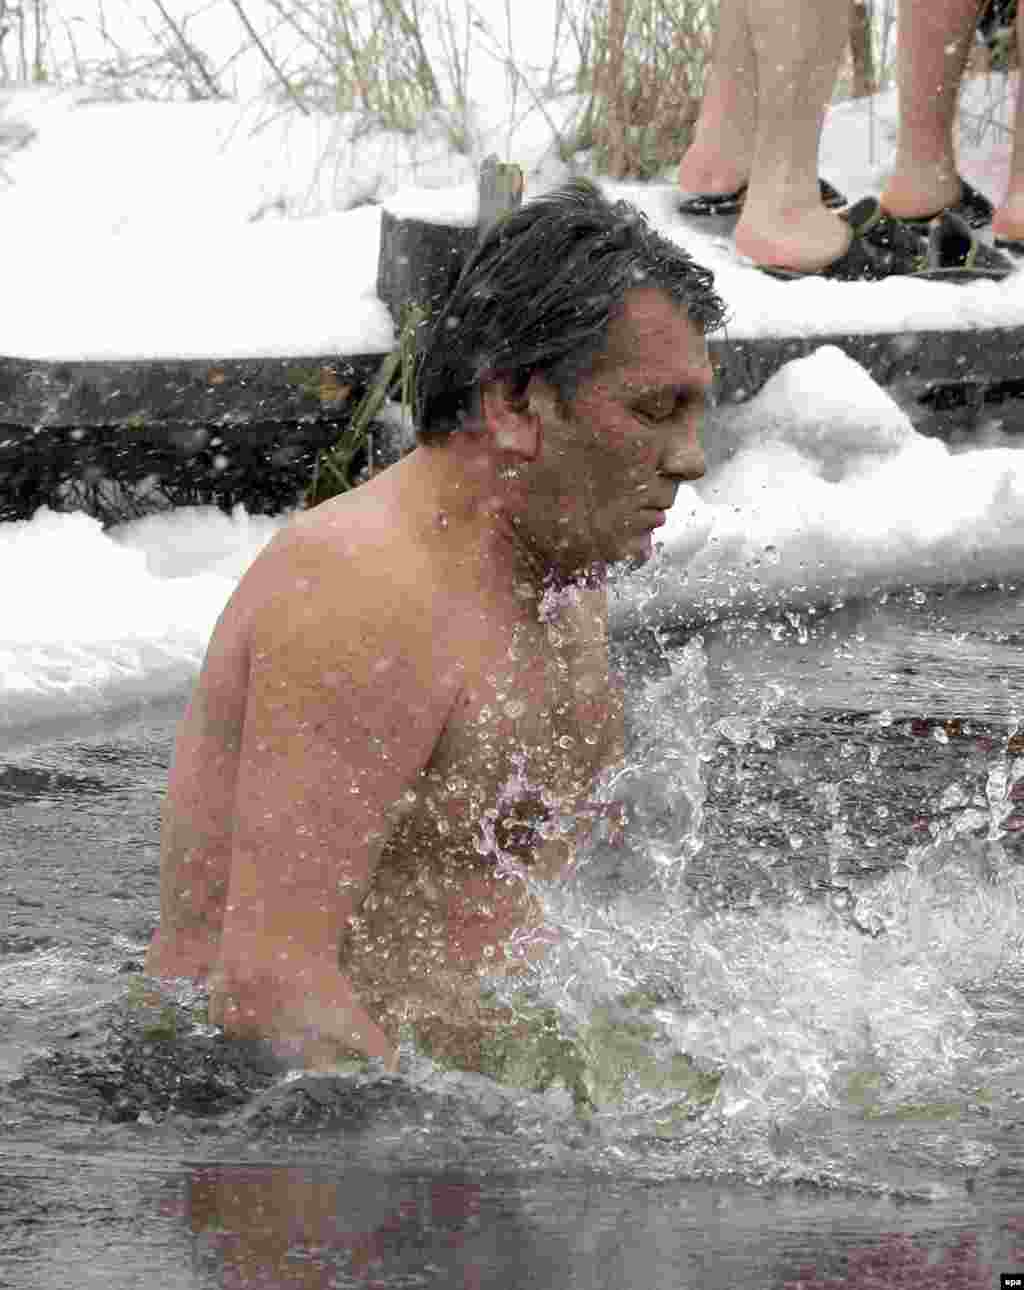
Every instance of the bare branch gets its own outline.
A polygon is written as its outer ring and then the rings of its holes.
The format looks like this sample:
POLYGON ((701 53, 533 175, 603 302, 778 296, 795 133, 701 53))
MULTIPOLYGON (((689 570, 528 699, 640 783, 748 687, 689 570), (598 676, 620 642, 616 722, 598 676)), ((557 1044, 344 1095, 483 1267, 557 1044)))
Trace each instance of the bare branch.
POLYGON ((304 115, 309 115, 309 110, 296 92, 281 68, 268 49, 252 25, 242 5, 240 0, 229 0, 253 42, 288 96, 304 115))
POLYGON ((272 9, 277 12, 283 23, 291 27, 303 42, 311 46, 325 60, 330 60, 330 50, 319 40, 315 31, 308 30, 299 23, 294 11, 309 16, 307 6, 294 0, 288 6, 281 0, 268 0, 272 9))
POLYGON ((212 98, 219 99, 224 97, 220 88, 212 78, 209 71, 204 62, 188 39, 184 31, 168 13, 161 0, 152 0, 162 17, 178 42, 187 60, 198 71, 200 78, 206 86, 212 98))

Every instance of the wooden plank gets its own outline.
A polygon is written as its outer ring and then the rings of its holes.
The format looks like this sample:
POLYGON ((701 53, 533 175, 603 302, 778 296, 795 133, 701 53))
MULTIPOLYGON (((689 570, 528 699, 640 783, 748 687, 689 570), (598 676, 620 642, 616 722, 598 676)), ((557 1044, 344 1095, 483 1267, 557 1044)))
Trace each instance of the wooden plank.
POLYGON ((784 363, 810 355, 823 345, 835 345, 866 369, 908 415, 919 433, 954 442, 970 441, 996 420, 1003 434, 1024 434, 1024 327, 952 331, 934 331, 892 334, 842 334, 808 337, 765 337, 738 340, 714 339, 709 346, 718 372, 720 398, 740 402, 753 397, 784 363))
POLYGON ((384 209, 381 216, 381 235, 377 283, 377 293, 388 309, 398 329, 403 327, 407 308, 418 308, 426 319, 440 308, 452 290, 465 258, 476 242, 476 227, 454 227, 401 218, 384 209))
MULTIPOLYGON (((335 444, 385 357, 379 354, 337 358, 223 360, 218 362, 105 362, 56 363, 0 358, 0 522, 28 518, 41 506, 84 510, 108 523, 176 505, 215 504, 226 510, 243 501, 251 511, 276 512, 294 505, 310 482, 318 455, 335 444)), ((378 467, 395 460, 406 446, 392 427, 383 427, 374 435, 373 460, 378 467)))
POLYGON ((157 426, 168 423, 195 423, 209 426, 263 419, 335 419, 372 379, 384 355, 320 356, 280 359, 73 361, 51 362, 0 356, 0 421, 10 426, 157 426))
MULTIPOLYGON (((44 427, 156 427, 194 424, 212 427, 269 420, 341 422, 376 373, 383 354, 314 356, 285 359, 243 359, 184 361, 51 362, 0 357, 0 420, 10 432, 44 427)), ((1024 327, 965 331, 712 340, 710 347, 719 375, 719 394, 725 400, 742 401, 751 398, 784 363, 809 355, 823 345, 836 345, 861 365, 909 412, 921 432, 943 437, 986 408, 1002 407, 1016 430, 1024 416, 1024 392, 1014 385, 1024 380, 1024 327)))
POLYGON ((524 187, 520 166, 500 162, 493 154, 480 165, 478 218, 475 226, 451 226, 398 217, 386 208, 382 211, 377 286, 377 294, 387 307, 397 328, 402 329, 409 308, 418 310, 423 326, 441 308, 453 289, 467 256, 499 219, 521 205, 524 187))
MULTIPOLYGON (((108 524, 181 505, 216 505, 226 511, 243 502, 251 512, 276 513, 295 505, 310 486, 319 454, 333 447, 349 422, 345 419, 313 418, 236 419, 216 426, 167 421, 130 428, 120 425, 84 427, 39 426, 32 429, 0 423, 0 521, 28 519, 43 504, 55 509, 83 509, 108 524)), ((367 453, 378 470, 398 459, 411 446, 398 424, 374 424, 370 443, 352 464, 356 473, 367 463, 367 453)))
MULTIPOLYGON (((221 362, 57 363, 0 358, 0 521, 28 518, 41 505, 78 507, 107 521, 167 505, 213 503, 228 509, 241 500, 252 510, 276 511, 293 504, 311 478, 317 455, 335 442, 384 357, 377 354, 343 358, 225 360, 221 362)), ((992 426, 1007 435, 1024 434, 1024 328, 981 331, 714 340, 711 345, 722 400, 744 401, 754 396, 780 367, 829 343, 838 346, 888 389, 921 433, 968 444, 992 426)), ((386 466, 406 445, 383 429, 375 435, 374 463, 386 466)))

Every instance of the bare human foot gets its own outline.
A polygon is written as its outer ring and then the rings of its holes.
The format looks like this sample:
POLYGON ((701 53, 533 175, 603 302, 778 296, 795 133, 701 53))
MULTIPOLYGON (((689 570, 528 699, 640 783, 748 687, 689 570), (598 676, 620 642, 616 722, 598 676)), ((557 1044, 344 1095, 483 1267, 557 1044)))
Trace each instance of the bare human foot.
POLYGON ((852 233, 848 224, 818 203, 797 208, 781 209, 758 202, 752 194, 747 201, 734 235, 736 250, 759 265, 789 269, 811 273, 824 269, 843 256, 851 245, 852 233))
POLYGON ((929 217, 948 207, 955 206, 962 196, 962 182, 953 162, 943 161, 930 166, 919 166, 911 169, 897 165, 879 200, 885 211, 899 219, 916 219, 929 217))
POLYGON ((719 196, 732 195, 747 182, 748 174, 733 161, 723 156, 718 148, 713 152, 701 148, 695 143, 684 155, 679 165, 678 182, 681 193, 719 196))
POLYGON ((992 223, 993 236, 997 239, 1024 242, 1024 188, 1018 192, 1011 190, 1004 201, 995 211, 992 223))
POLYGON ((678 173, 678 185, 684 194, 731 195, 747 183, 750 174, 756 135, 756 71, 749 29, 743 4, 727 2, 721 9, 714 57, 692 141, 681 161, 678 173))

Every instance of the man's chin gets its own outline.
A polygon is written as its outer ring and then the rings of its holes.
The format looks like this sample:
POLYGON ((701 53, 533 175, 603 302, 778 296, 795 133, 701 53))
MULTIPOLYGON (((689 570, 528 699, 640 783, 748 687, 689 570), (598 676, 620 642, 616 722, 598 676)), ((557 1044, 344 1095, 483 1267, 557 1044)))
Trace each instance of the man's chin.
POLYGON ((582 563, 568 567, 553 568, 549 573, 546 584, 556 589, 571 587, 586 589, 595 589, 605 584, 612 566, 608 561, 596 560, 588 563, 582 563))
POLYGON ((635 572, 643 567, 652 560, 653 552, 649 551, 647 553, 641 554, 632 554, 628 555, 621 560, 616 567, 624 573, 628 573, 635 572))
POLYGON ((605 555, 574 560, 562 559, 557 565, 553 565, 549 575, 551 581, 556 585, 580 585, 588 587, 596 587, 604 583, 613 572, 619 574, 637 569, 649 562, 654 554, 654 547, 651 533, 647 532, 619 543, 605 555))
POLYGON ((648 532, 633 539, 628 543, 616 563, 629 569, 639 568, 650 561, 654 554, 654 544, 652 534, 648 532))

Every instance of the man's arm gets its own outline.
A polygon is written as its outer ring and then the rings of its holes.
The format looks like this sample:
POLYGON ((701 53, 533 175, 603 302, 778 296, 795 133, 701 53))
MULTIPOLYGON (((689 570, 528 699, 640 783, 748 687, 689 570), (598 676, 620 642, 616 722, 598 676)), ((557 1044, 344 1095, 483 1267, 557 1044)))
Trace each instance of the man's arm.
POLYGON ((329 577, 303 578, 286 569, 287 592, 275 595, 261 612, 252 636, 251 671, 236 798, 230 881, 218 968, 211 982, 214 1015, 230 1033, 262 1036, 307 1066, 328 1066, 353 1050, 394 1063, 394 1044, 365 1011, 338 965, 340 944, 349 918, 359 907, 392 828, 393 811, 431 757, 451 704, 432 664, 428 624, 382 603, 381 578, 339 576, 335 567, 329 577))
POLYGON ((227 606, 213 634, 200 677, 179 727, 162 814, 160 880, 160 921, 147 955, 147 971, 157 976, 207 979, 218 956, 223 913, 230 871, 235 791, 249 670, 246 622, 234 598, 227 606))

